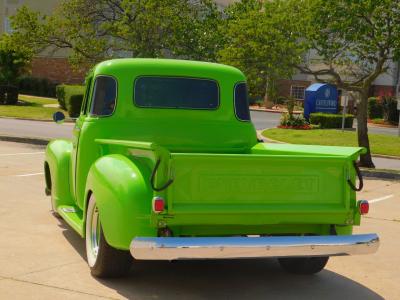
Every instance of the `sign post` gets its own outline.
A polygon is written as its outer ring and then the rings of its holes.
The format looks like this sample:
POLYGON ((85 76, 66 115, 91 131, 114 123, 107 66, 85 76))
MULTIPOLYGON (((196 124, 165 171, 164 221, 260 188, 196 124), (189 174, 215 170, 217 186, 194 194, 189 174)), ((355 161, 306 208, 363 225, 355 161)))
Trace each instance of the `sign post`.
POLYGON ((349 96, 345 95, 343 97, 343 103, 342 120, 342 132, 344 132, 345 124, 346 113, 347 109, 348 101, 348 97, 349 96))
MULTIPOLYGON (((399 115, 400 113, 400 97, 397 97, 397 110, 399 111, 399 115)), ((400 138, 400 115, 399 117, 398 131, 398 135, 400 138)))

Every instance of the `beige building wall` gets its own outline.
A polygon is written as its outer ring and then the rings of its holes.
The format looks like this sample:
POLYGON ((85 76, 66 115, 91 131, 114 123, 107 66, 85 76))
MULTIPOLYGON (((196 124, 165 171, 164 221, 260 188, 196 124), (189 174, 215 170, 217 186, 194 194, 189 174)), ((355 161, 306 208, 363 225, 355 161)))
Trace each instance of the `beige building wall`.
POLYGON ((0 34, 11 30, 9 22, 9 17, 15 14, 18 8, 24 5, 28 6, 31 9, 46 14, 51 14, 57 6, 62 0, 0 0, 0 34))

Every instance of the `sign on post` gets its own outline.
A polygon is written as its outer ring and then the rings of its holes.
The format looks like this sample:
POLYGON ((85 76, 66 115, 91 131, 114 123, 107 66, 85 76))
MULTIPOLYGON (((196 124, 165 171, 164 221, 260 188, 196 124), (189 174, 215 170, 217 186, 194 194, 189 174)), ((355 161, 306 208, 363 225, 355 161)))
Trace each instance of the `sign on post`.
POLYGON ((337 88, 328 84, 316 83, 311 85, 307 88, 305 92, 304 111, 304 118, 309 119, 310 114, 314 112, 319 112, 336 114, 338 111, 338 93, 337 88))
MULTIPOLYGON (((400 113, 400 97, 397 97, 397 110, 399 111, 399 115, 400 113)), ((400 115, 399 117, 398 131, 398 135, 400 138, 400 115)))
POLYGON ((342 96, 343 100, 343 104, 342 102, 343 107, 342 116, 342 132, 344 131, 345 125, 345 120, 346 114, 348 103, 348 95, 344 95, 342 96))

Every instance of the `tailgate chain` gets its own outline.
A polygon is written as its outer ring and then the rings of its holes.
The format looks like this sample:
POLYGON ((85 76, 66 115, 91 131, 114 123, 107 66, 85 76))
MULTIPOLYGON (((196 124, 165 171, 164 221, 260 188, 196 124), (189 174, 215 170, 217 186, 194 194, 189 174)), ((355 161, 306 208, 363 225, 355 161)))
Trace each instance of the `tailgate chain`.
POLYGON ((351 188, 355 191, 361 191, 363 187, 363 180, 361 172, 358 166, 357 165, 356 161, 353 161, 353 164, 357 175, 359 180, 359 186, 358 188, 352 183, 350 179, 347 179, 347 181, 351 188))
POLYGON ((173 183, 173 179, 169 179, 163 186, 159 188, 155 187, 155 186, 154 182, 156 173, 159 166, 161 162, 161 159, 157 159, 157 161, 153 170, 151 174, 151 178, 150 181, 152 189, 158 192, 163 190, 165 189, 173 183))

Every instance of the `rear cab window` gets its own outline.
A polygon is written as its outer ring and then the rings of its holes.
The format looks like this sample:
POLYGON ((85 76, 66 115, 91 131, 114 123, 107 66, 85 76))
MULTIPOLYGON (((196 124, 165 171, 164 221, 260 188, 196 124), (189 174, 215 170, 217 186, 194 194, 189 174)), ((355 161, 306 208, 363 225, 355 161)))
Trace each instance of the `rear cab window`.
POLYGON ((235 85, 234 92, 234 106, 235 114, 238 120, 243 121, 251 121, 249 108, 248 97, 247 87, 246 83, 242 82, 243 83, 238 83, 235 85))
POLYGON ((115 109, 116 104, 117 92, 117 81, 113 77, 101 75, 97 77, 94 83, 93 95, 91 107, 90 111, 91 115, 96 116, 108 116, 112 115, 115 109))
POLYGON ((220 103, 219 87, 217 81, 209 79, 194 78, 176 77, 150 76, 143 76, 136 79, 134 83, 134 104, 139 107, 148 108, 165 108, 188 109, 195 109, 214 110, 218 108, 220 103))

